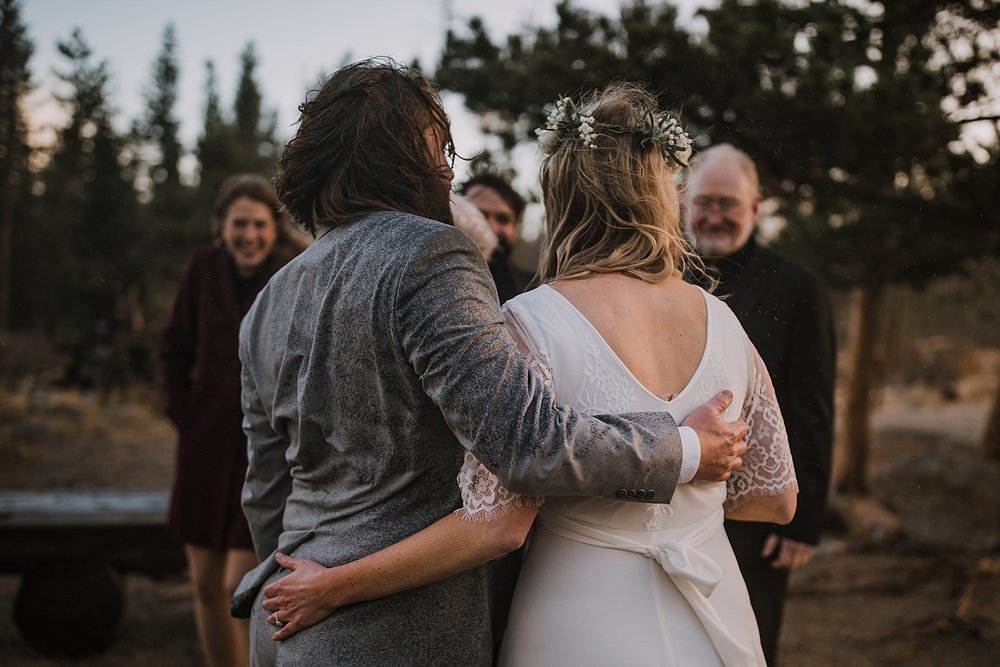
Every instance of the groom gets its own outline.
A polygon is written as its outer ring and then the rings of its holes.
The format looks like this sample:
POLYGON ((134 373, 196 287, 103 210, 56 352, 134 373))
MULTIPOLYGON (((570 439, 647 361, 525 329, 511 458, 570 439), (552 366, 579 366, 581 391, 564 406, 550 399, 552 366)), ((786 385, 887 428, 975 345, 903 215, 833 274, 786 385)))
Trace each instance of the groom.
POLYGON ((448 120, 429 81, 418 73, 385 61, 366 61, 338 70, 302 108, 299 129, 283 152, 275 185, 289 213, 318 236, 310 248, 271 280, 243 322, 240 341, 245 428, 249 437, 249 464, 243 504, 262 564, 245 579, 234 603, 234 613, 252 611, 253 664, 285 664, 331 665, 436 664, 490 665, 490 566, 481 566, 431 585, 343 609, 276 646, 259 594, 261 587, 281 576, 272 554, 276 549, 332 567, 394 544, 460 506, 456 475, 464 448, 471 451, 513 490, 529 495, 594 495, 666 504, 680 480, 724 480, 741 462, 745 424, 724 422, 719 416, 732 397, 725 392, 689 417, 686 441, 666 412, 590 417, 560 405, 523 358, 503 326, 496 294, 481 254, 469 238, 448 223, 452 148, 448 120))

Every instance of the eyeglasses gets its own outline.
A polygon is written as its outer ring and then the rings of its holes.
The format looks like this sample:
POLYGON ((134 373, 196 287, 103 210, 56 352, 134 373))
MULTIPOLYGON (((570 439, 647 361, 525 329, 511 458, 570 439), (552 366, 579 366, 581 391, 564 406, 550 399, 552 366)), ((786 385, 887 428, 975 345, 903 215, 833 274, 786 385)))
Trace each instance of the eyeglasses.
POLYGON ((741 205, 740 200, 730 197, 721 197, 699 196, 692 200, 692 207, 702 211, 706 211, 716 207, 719 212, 725 214, 735 209, 741 205))

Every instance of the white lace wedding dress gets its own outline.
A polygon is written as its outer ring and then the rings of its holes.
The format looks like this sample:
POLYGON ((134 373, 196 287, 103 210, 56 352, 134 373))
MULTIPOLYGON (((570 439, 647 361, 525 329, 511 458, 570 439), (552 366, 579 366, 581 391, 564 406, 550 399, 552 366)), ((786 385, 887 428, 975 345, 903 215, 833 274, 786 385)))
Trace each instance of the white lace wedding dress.
MULTIPOLYGON (((558 400, 592 414, 667 410, 680 423, 686 415, 726 387, 736 395, 725 417, 731 420, 742 414, 750 425, 749 448, 743 467, 726 483, 679 485, 669 504, 647 504, 588 497, 556 497, 545 499, 536 521, 515 594, 499 660, 501 665, 637 665, 765 665, 755 619, 743 579, 722 525, 724 508, 736 507, 754 495, 779 494, 797 486, 784 428, 766 369, 729 307, 707 293, 707 338, 702 360, 687 386, 669 402, 651 393, 633 375, 583 315, 556 290, 544 285, 505 304, 506 324, 535 367, 554 388, 558 400)), ((526 498, 509 491, 469 453, 459 475, 464 504, 462 511, 472 520, 489 520, 504 513, 514 504, 538 504, 542 499, 526 498)))

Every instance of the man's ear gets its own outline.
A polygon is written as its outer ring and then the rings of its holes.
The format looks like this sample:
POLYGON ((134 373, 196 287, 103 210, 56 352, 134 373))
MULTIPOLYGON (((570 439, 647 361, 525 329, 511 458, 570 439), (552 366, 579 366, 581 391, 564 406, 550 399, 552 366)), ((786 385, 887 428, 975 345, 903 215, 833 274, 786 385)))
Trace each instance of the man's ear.
POLYGON ((763 200, 762 194, 757 193, 752 201, 751 205, 751 209, 753 217, 755 221, 758 215, 760 206, 763 200))

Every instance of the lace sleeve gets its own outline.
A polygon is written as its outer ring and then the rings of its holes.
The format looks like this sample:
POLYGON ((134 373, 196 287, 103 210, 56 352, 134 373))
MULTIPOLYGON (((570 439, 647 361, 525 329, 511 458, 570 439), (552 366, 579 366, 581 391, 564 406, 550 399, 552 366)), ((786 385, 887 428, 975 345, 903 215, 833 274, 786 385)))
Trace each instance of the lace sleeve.
POLYGON ((544 383, 554 390, 552 379, 552 362, 550 356, 544 346, 539 343, 531 334, 522 317, 518 315, 519 309, 516 304, 508 302, 503 308, 504 324, 519 350, 526 358, 530 368, 540 376, 544 383))
MULTIPOLYGON (((541 506, 545 498, 538 496, 523 496, 506 488, 496 475, 491 472, 470 452, 466 452, 458 477, 458 482, 463 502, 463 507, 455 511, 468 520, 476 522, 485 522, 508 515, 512 507, 523 506, 541 506)), ((504 308, 505 325, 521 352, 525 355, 532 370, 540 376, 545 384, 552 386, 549 357, 534 341, 512 308, 504 308)))
POLYGON ((798 486, 785 428, 771 381, 766 366, 754 347, 747 341, 750 354, 750 384, 741 416, 750 429, 747 438, 748 450, 744 457, 742 467, 734 472, 727 483, 727 498, 724 505, 725 511, 730 511, 742 505, 755 496, 774 496, 798 490, 798 486))
POLYGON ((541 497, 523 496, 506 488, 495 474, 490 471, 470 452, 466 452, 463 464, 459 472, 458 481, 464 506, 455 512, 467 520, 475 522, 486 522, 508 515, 513 507, 526 506, 540 506, 545 500, 541 497))

